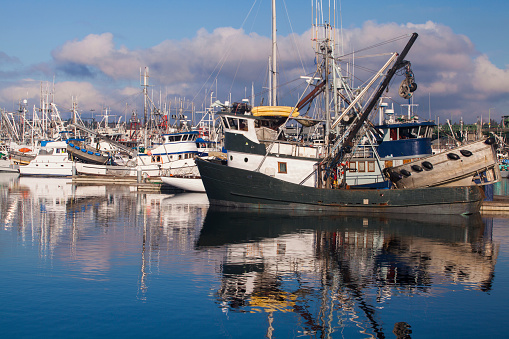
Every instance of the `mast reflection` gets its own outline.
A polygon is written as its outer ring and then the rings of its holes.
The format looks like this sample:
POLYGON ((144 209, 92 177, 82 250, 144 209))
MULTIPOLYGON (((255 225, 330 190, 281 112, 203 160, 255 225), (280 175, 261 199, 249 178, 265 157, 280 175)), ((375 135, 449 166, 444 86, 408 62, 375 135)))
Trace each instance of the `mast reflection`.
POLYGON ((369 336, 385 337, 384 328, 401 333, 411 333, 410 325, 399 322, 395 324, 382 324, 379 317, 387 301, 399 294, 414 294, 431 293, 434 284, 460 283, 468 289, 490 291, 498 251, 492 245, 491 226, 484 223, 479 215, 440 217, 427 216, 426 220, 406 218, 405 219, 350 216, 337 217, 309 216, 290 217, 286 215, 251 213, 209 208, 196 248, 221 261, 221 285, 216 295, 218 303, 224 312, 266 312, 268 316, 268 338, 273 331, 275 312, 293 312, 299 315, 302 334, 329 334, 340 328, 353 326, 369 336))
POLYGON ((21 177, 0 187, 0 228, 15 234, 21 244, 36 248, 41 259, 57 260, 68 263, 80 278, 91 280, 100 280, 110 273, 118 258, 139 256, 138 297, 144 300, 149 285, 147 279, 150 273, 159 270, 161 257, 171 251, 193 251, 208 207, 208 201, 205 194, 182 194, 174 196, 165 194, 149 194, 133 192, 129 186, 94 186, 74 185, 70 179, 21 177))

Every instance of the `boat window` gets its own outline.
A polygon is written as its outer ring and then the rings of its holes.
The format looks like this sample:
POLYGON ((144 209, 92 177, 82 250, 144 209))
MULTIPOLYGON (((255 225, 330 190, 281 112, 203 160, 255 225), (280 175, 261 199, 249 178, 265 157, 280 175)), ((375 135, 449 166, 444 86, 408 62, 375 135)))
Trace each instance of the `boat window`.
POLYGON ((397 140, 397 129, 395 128, 391 128, 390 131, 390 140, 395 141, 393 140, 397 140))
POLYGON ((243 131, 248 131, 248 123, 247 119, 239 119, 239 129, 243 131))
POLYGON ((358 172, 365 172, 365 162, 363 161, 359 161, 358 164, 358 172))
POLYGON ((238 127, 238 119, 229 117, 227 118, 230 128, 230 129, 234 129, 236 130, 240 129, 238 127))
POLYGON ((375 162, 373 161, 368 161, 368 172, 375 172, 375 162))
POLYGON ((180 153, 178 158, 179 158, 180 161, 182 159, 182 155, 180 153))
POLYGON ((278 173, 287 173, 287 163, 285 162, 278 162, 278 173))
POLYGON ((159 162, 161 161, 161 157, 159 155, 156 157, 156 161, 159 162))
POLYGON ((356 171, 357 163, 354 161, 348 163, 348 167, 349 171, 353 171, 354 172, 356 171))
POLYGON ((399 135, 400 135, 400 139, 406 139, 417 138, 417 132, 418 134, 417 128, 413 127, 415 128, 400 128, 399 135))
POLYGON ((223 125, 223 126, 225 129, 229 129, 230 128, 228 123, 228 119, 227 121, 226 117, 221 117, 221 121, 223 125))

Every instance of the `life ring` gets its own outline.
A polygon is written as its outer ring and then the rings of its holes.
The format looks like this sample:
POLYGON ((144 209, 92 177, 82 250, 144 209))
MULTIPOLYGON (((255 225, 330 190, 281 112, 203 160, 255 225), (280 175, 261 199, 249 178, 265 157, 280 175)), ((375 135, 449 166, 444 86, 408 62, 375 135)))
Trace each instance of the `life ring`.
POLYGON ((463 156, 468 157, 470 157, 472 154, 472 152, 468 150, 464 149, 460 150, 460 152, 463 156))
POLYGON ((460 156, 454 153, 449 153, 448 152, 447 157, 452 160, 456 160, 460 159, 460 156))
POLYGON ((421 172, 423 171, 422 167, 416 164, 415 164, 411 166, 412 169, 417 172, 421 172))
POLYGON ((147 153, 147 155, 151 156, 152 154, 153 153, 149 150, 147 153))
POLYGON ((432 170, 433 169, 433 165, 432 163, 428 161, 424 161, 423 163, 422 161, 422 166, 428 170, 432 170))

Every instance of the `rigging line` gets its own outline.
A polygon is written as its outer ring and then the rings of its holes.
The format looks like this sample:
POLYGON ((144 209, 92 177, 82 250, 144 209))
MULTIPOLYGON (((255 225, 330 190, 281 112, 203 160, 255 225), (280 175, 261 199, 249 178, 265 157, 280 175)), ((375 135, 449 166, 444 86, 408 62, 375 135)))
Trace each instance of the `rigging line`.
MULTIPOLYGON (((259 172, 261 167, 266 159, 275 143, 276 142, 283 131, 283 126, 285 126, 292 117, 294 112, 296 108, 296 104, 293 109, 291 111, 285 122, 278 128, 278 132, 275 138, 266 150, 266 152, 263 158, 258 166, 255 171, 255 172, 259 172)), ((305 94, 307 90, 311 85, 311 82, 309 82, 306 87, 306 88, 302 93, 297 102, 298 103, 301 101, 305 94)), ((315 72, 313 77, 317 74, 319 74, 320 68, 317 68, 316 72, 315 72)))
POLYGON ((378 43, 367 47, 345 54, 338 57, 336 58, 342 58, 346 56, 353 55, 354 53, 358 53, 363 51, 379 47, 385 45, 390 44, 395 42, 406 38, 412 34, 407 34, 405 35, 404 35, 387 40, 383 42, 378 43))
POLYGON ((306 70, 303 61, 300 51, 296 42, 295 35, 291 21, 288 11, 286 3, 287 2, 283 0, 283 4, 285 9, 289 24, 291 32, 292 32, 292 39, 297 50, 297 52, 302 69, 305 74, 306 72, 306 70))
MULTIPOLYGON (((240 60, 238 61, 236 70, 234 75, 232 81, 229 91, 230 94, 231 92, 233 87, 241 64, 244 56, 244 52, 243 54, 242 52, 240 60)), ((257 2, 257 0, 255 0, 252 5, 241 26, 241 28, 244 27, 245 22, 246 24, 247 19, 252 11, 254 7, 257 2)), ((254 21, 251 27, 251 32, 254 25, 254 21)))
MULTIPOLYGON (((227 52, 223 57, 223 58, 219 60, 214 69, 211 73, 207 79, 200 88, 195 95, 192 100, 193 101, 195 100, 197 96, 201 94, 201 90, 205 87, 205 85, 209 80, 212 76, 217 68, 221 63, 221 65, 218 72, 215 77, 214 80, 216 80, 226 61, 228 57, 233 50, 233 48, 234 44, 232 42, 229 47, 227 52)), ((240 27, 240 29, 244 29, 243 28, 254 7, 258 0, 254 0, 253 4, 252 5, 242 23, 240 27)))

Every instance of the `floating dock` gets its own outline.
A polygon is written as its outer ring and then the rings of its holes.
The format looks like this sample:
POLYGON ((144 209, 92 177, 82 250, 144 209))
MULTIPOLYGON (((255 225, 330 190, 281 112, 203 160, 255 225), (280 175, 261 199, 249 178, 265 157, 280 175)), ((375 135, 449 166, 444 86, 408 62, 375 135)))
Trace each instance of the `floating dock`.
POLYGON ((493 201, 485 201, 481 207, 481 211, 479 211, 483 214, 508 214, 509 216, 509 196, 495 195, 494 194, 493 201))
POLYGON ((137 191, 142 192, 167 193, 183 193, 183 189, 176 188, 163 183, 159 177, 145 178, 138 182, 137 178, 133 177, 117 176, 107 176, 76 175, 72 177, 72 183, 80 185, 125 185, 135 187, 137 191))

